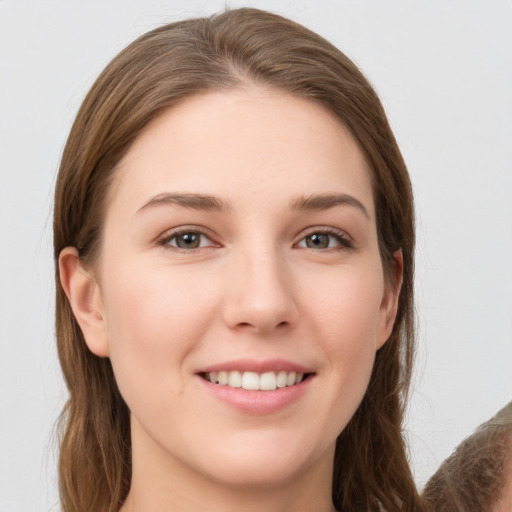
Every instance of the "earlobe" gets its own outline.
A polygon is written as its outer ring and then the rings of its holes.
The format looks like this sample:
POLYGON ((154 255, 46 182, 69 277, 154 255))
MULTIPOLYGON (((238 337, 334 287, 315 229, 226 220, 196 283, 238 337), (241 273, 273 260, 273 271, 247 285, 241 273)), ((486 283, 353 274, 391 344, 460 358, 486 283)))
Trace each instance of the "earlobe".
POLYGON ((77 249, 73 247, 67 247, 59 254, 59 268, 60 280, 76 319, 80 327, 89 350, 98 356, 103 357, 109 357, 109 350, 106 333, 106 326, 100 289, 94 277, 82 264, 79 258, 77 249))
POLYGON ((391 334, 395 321, 398 310, 398 305, 403 279, 403 259, 402 250, 400 249, 393 254, 392 269, 393 274, 390 282, 386 283, 385 290, 381 306, 381 323, 379 331, 379 336, 377 342, 377 349, 381 348, 387 340, 391 334))

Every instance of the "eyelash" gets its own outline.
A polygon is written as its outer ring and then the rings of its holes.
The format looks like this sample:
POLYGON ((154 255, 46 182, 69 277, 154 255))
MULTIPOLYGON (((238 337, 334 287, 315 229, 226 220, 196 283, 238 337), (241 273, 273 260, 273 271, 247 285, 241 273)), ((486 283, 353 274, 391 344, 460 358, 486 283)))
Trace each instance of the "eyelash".
MULTIPOLYGON (((335 238, 339 245, 338 247, 329 247, 323 249, 325 250, 329 249, 332 250, 337 250, 352 249, 354 248, 353 244, 351 240, 345 232, 332 228, 326 228, 313 228, 306 234, 302 237, 299 243, 314 235, 326 235, 329 237, 335 238)), ((322 250, 318 249, 310 248, 311 250, 315 251, 322 250)))
MULTIPOLYGON (((314 235, 326 235, 336 240, 340 246, 329 247, 331 242, 329 241, 328 247, 319 249, 310 247, 300 246, 314 251, 329 250, 335 250, 354 249, 353 244, 345 232, 332 228, 326 228, 315 228, 311 230, 300 239, 294 246, 296 246, 310 237, 314 235)), ((157 241, 157 245, 182 252, 189 253, 205 248, 206 247, 181 248, 176 245, 171 245, 170 242, 182 235, 194 235, 208 239, 211 243, 210 247, 221 247, 210 239, 211 237, 199 229, 184 227, 186 228, 180 228, 165 235, 164 237, 157 241)))
POLYGON ((173 239, 177 239, 179 236, 186 235, 190 234, 199 236, 200 238, 203 237, 211 241, 212 245, 210 246, 220 246, 212 241, 210 236, 198 229, 185 227, 173 231, 167 234, 157 242, 157 245, 169 248, 182 252, 192 252, 203 248, 205 247, 200 247, 189 249, 181 248, 174 245, 170 245, 170 243, 173 239))

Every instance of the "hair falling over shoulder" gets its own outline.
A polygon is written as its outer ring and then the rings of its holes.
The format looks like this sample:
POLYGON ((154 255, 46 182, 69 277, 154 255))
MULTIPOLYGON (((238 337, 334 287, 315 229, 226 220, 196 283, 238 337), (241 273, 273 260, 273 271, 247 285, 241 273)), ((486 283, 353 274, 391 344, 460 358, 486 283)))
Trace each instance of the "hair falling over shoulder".
MULTIPOLYGON (((402 428, 414 350, 413 274, 414 260, 414 217, 412 191, 407 170, 377 95, 356 66, 334 46, 307 29, 280 16, 253 9, 237 9, 211 17, 183 21, 163 26, 141 36, 113 59, 97 79, 80 108, 63 153, 55 194, 54 225, 54 254, 56 262, 63 247, 75 246, 84 265, 93 265, 101 247, 101 237, 106 198, 115 167, 142 130, 163 111, 191 96, 207 91, 256 85, 273 88, 322 104, 352 131, 367 159, 372 176, 381 259, 388 276, 393 272, 393 253, 402 250, 404 273, 396 322, 389 341, 378 351, 370 385, 356 414, 337 440, 332 498, 338 511, 384 510, 388 512, 409 512, 425 510, 411 475, 402 428)), ((129 491, 131 475, 131 456, 129 410, 120 395, 109 359, 95 356, 86 347, 84 339, 61 286, 56 268, 56 331, 60 361, 70 396, 62 415, 59 472, 63 512, 118 512, 129 491)))

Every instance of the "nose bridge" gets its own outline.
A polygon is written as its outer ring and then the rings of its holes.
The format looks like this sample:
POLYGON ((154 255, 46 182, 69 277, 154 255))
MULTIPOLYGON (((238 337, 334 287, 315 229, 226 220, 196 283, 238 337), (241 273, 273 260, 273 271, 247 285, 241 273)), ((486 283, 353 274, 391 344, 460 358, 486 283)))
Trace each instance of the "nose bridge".
POLYGON ((269 244, 259 244, 258 248, 252 244, 242 249, 236 251, 231 262, 227 286, 227 292, 225 310, 225 321, 232 328, 241 327, 259 332, 267 332, 278 327, 282 328, 294 324, 297 318, 297 310, 294 291, 286 261, 279 248, 273 246, 269 244))

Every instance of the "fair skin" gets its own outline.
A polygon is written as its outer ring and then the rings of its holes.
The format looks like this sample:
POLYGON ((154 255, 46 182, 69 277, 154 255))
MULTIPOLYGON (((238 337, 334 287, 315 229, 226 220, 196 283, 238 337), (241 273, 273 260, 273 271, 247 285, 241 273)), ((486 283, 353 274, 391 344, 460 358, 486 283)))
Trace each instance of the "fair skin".
POLYGON ((352 417, 367 388, 376 352, 390 335, 394 321, 401 270, 399 253, 395 287, 386 285, 379 255, 370 175, 364 157, 348 130, 321 106, 278 92, 255 87, 197 95, 161 115, 144 130, 119 165, 108 203, 99 257, 90 268, 80 265, 75 248, 66 248, 59 257, 62 282, 91 352, 111 360, 119 387, 131 413, 133 472, 131 488, 122 512, 207 511, 332 512, 331 484, 335 439, 352 417), (276 389, 247 390, 239 387, 241 376, 245 387, 267 387, 276 389))

